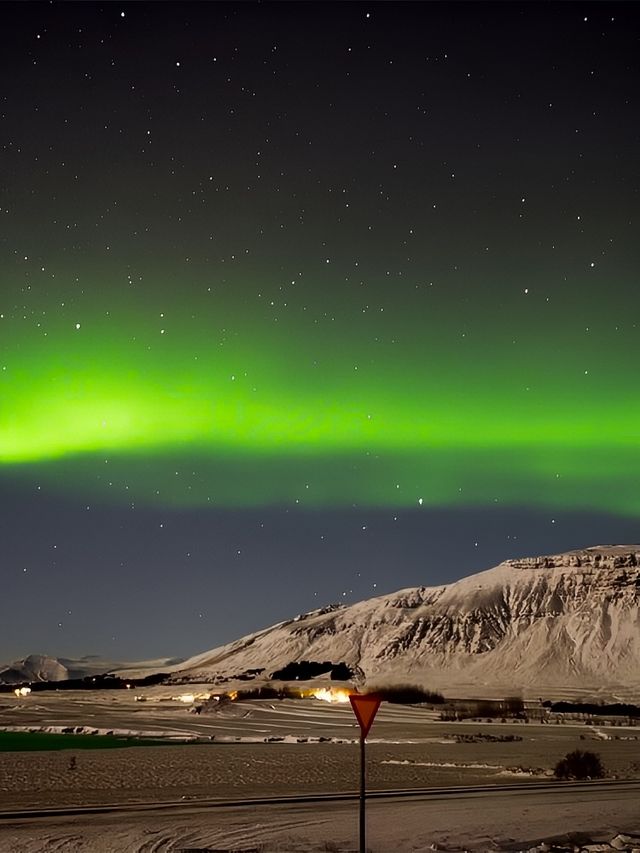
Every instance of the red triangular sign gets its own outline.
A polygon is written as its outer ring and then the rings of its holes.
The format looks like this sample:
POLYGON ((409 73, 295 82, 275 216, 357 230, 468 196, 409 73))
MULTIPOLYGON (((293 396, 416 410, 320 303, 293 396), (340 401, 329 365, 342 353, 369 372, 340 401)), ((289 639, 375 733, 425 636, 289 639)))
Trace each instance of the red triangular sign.
POLYGON ((360 726, 362 738, 366 738, 373 722, 381 702, 381 698, 373 694, 350 694, 349 698, 352 708, 360 726))

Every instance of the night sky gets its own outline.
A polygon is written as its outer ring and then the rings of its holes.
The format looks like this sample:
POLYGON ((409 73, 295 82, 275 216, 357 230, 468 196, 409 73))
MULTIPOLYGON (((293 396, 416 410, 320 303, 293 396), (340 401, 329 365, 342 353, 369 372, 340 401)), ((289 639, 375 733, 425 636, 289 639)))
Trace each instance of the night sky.
POLYGON ((132 3, 2 4, 0 140, 0 662, 34 652, 127 659, 193 654, 329 602, 351 602, 405 586, 444 583, 514 556, 640 539, 640 378, 639 369, 640 7, 637 3, 261 3, 132 3))

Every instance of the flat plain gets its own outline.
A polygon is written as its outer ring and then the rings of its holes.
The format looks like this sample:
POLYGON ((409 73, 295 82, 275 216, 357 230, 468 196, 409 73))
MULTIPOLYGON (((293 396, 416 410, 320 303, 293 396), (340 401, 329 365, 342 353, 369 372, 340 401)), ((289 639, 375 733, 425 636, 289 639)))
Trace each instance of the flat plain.
MULTIPOLYGON (((245 798, 332 792, 355 793, 358 782, 358 729, 349 705, 335 705, 313 699, 257 700, 225 704, 210 713, 194 714, 192 705, 177 699, 183 688, 160 687, 146 691, 44 692, 17 699, 8 694, 0 698, 0 728, 59 732, 71 728, 112 734, 94 734, 95 742, 139 732, 154 737, 156 745, 133 748, 88 749, 74 748, 73 735, 59 751, 0 752, 0 810, 108 804, 119 805, 183 800, 197 806, 199 798, 245 798)), ((582 722, 440 722, 437 710, 383 703, 367 741, 367 784, 369 790, 549 782, 555 762, 575 748, 598 751, 611 778, 640 779, 640 726, 586 725, 582 722)), ((45 823, 0 825, 0 850, 47 850, 52 828, 73 825, 77 846, 59 845, 58 850, 188 850, 187 836, 170 829, 187 823, 171 817, 118 819, 118 827, 129 826, 133 835, 119 847, 114 837, 99 848, 95 828, 107 826, 105 816, 45 823), (143 847, 140 839, 151 825, 165 827, 164 845, 143 847)), ((339 851, 356 845, 349 833, 356 805, 290 808, 290 816, 303 814, 300 833, 281 838, 287 823, 282 810, 270 809, 260 850, 316 849, 313 844, 334 844, 339 851), (308 826, 312 815, 321 816, 322 836, 308 826)), ((576 802, 558 787, 557 805, 563 816, 554 822, 548 793, 546 809, 537 811, 545 826, 579 831, 587 821, 604 831, 623 822, 628 830, 636 800, 626 795, 598 796, 598 809, 576 802), (574 814, 574 826, 566 825, 568 812, 574 814)), ((487 808, 478 800, 467 806, 464 820, 451 816, 450 834, 439 831, 440 842, 472 848, 476 820, 478 837, 499 837, 499 827, 512 826, 511 839, 518 828, 529 837, 544 836, 542 825, 517 822, 492 800, 498 827, 486 828, 487 808), (455 827, 465 828, 456 842, 455 827)), ((237 837, 257 843, 260 833, 245 828, 256 823, 257 809, 242 818, 231 809, 224 821, 222 812, 195 820, 200 832, 196 846, 222 842, 226 826, 246 826, 237 837)), ((393 814, 416 818, 420 811, 416 803, 377 803, 371 807, 372 849, 386 851, 385 821, 393 814), (381 846, 374 846, 376 815, 382 815, 377 837, 381 846)), ((452 802, 442 814, 462 807, 452 802)), ((214 849, 251 849, 220 845, 214 849)), ((426 845, 396 849, 428 849, 426 845)), ((533 800, 525 811, 535 810, 533 800)))

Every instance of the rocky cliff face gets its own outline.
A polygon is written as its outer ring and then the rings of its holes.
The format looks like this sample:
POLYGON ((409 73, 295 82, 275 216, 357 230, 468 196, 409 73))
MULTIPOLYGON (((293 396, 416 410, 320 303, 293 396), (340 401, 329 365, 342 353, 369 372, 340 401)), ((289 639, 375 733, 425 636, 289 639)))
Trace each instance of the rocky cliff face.
POLYGON ((209 680, 236 675, 250 669, 264 669, 265 676, 294 660, 342 661, 363 672, 368 681, 409 679, 446 690, 457 685, 475 685, 476 689, 498 686, 535 691, 538 686, 599 689, 640 684, 640 546, 599 546, 564 554, 507 561, 494 568, 445 586, 408 589, 348 606, 334 606, 307 613, 191 659, 175 668, 174 677, 209 680))

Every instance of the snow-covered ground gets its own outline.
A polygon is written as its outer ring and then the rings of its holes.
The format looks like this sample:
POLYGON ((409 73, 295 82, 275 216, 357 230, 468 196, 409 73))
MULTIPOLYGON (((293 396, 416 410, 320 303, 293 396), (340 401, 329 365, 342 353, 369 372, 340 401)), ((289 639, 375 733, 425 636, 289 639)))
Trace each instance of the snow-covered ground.
MULTIPOLYGON (((20 853, 40 853, 54 850, 58 853, 140 853, 206 850, 244 853, 354 853, 358 848, 357 802, 342 804, 310 804, 246 809, 200 810, 186 806, 184 814, 122 815, 67 818, 26 823, 0 823, 0 849, 20 853)), ((539 843, 544 839, 553 839, 567 851, 585 850, 588 841, 610 842, 620 832, 640 838, 640 817, 638 811, 638 789, 625 792, 564 793, 560 796, 545 795, 534 797, 488 794, 472 799, 467 798, 393 802, 372 801, 367 804, 367 846, 371 853, 403 853, 423 851, 481 851, 550 850, 539 843)), ((590 850, 637 850, 632 840, 628 843, 618 838, 617 847, 595 847, 590 850)))
MULTIPOLYGON (((8 695, 0 702, 0 727, 20 730, 105 732, 200 740, 195 743, 125 749, 0 753, 0 810, 32 807, 143 803, 208 797, 233 798, 355 791, 358 783, 358 729, 349 705, 334 705, 314 699, 228 703, 207 714, 194 714, 174 685, 145 690, 146 701, 136 701, 136 691, 40 693, 21 698, 8 695)), ((597 750, 611 775, 636 780, 640 774, 640 728, 568 724, 439 722, 436 713, 417 707, 382 704, 366 745, 369 790, 529 782, 542 789, 558 759, 576 748, 597 750)), ((354 851, 358 847, 355 805, 325 805, 197 812, 187 815, 108 816, 39 821, 37 825, 0 821, 0 850, 15 853, 152 851, 219 850, 300 853, 308 851, 354 851)), ((578 796, 559 788, 557 795, 490 797, 481 793, 470 799, 440 799, 436 802, 372 802, 369 811, 369 845, 374 853, 428 850, 498 850, 574 831, 612 839, 618 831, 640 830, 640 787, 632 795, 619 789, 578 796)))

